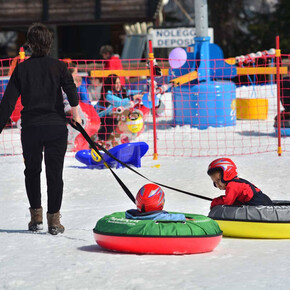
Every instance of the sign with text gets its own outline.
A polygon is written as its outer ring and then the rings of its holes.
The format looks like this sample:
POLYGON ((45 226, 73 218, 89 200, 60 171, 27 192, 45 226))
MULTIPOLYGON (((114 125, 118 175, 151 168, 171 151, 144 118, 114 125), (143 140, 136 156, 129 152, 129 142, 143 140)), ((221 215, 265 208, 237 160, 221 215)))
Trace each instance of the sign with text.
MULTIPOLYGON (((151 33, 152 37, 152 41, 153 47, 160 48, 165 47, 163 48, 176 47, 186 47, 194 43, 194 38, 196 37, 196 33, 195 28, 185 28, 179 27, 181 28, 171 28, 153 29, 151 33)), ((210 42, 213 43, 213 28, 208 28, 208 33, 210 37, 210 42)))

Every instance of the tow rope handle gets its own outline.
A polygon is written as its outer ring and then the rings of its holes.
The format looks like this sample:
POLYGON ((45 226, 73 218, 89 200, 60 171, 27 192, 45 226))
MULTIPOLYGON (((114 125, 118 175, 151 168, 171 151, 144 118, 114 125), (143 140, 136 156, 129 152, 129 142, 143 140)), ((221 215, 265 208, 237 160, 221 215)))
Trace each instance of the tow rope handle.
MULTIPOLYGON (((206 200, 211 201, 212 201, 212 199, 208 197, 196 194, 186 191, 169 186, 156 182, 151 180, 123 162, 117 158, 101 145, 92 141, 92 140, 82 126, 77 122, 70 121, 70 125, 75 129, 80 132, 93 149, 101 156, 102 156, 99 151, 100 150, 104 151, 105 153, 113 159, 118 162, 122 165, 135 173, 141 177, 145 179, 162 187, 163 187, 179 192, 195 197, 206 200)), ((135 199, 131 192, 116 174, 112 169, 110 166, 108 166, 110 170, 121 186, 131 200, 135 203, 135 199)), ((104 161, 103 157, 102 158, 104 161)))

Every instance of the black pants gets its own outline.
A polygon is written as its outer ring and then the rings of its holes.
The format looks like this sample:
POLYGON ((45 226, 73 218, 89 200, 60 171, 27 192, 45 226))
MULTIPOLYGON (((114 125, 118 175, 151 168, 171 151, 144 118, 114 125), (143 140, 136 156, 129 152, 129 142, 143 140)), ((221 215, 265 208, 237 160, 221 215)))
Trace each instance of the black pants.
POLYGON ((47 208, 48 213, 52 214, 58 212, 61 207, 63 192, 63 179, 62 179, 64 159, 67 147, 67 141, 68 131, 66 125, 48 125, 44 126, 39 126, 23 128, 21 132, 21 138, 25 168, 24 173, 26 190, 31 209, 41 208, 41 180, 40 176, 42 168, 43 151, 46 171, 48 203, 47 208))

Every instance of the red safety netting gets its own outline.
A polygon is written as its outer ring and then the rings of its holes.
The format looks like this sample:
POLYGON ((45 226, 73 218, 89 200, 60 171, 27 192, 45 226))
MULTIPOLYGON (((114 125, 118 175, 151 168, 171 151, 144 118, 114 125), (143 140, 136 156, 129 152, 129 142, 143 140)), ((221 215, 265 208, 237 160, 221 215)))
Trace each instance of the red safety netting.
MULTIPOLYGON (((123 143, 141 141, 149 143, 149 154, 153 154, 153 130, 153 105, 155 110, 157 154, 161 156, 224 156, 273 152, 277 152, 277 131, 275 119, 277 112, 277 86, 275 54, 260 53, 230 59, 194 60, 188 59, 179 67, 172 69, 169 59, 155 59, 154 64, 154 89, 155 105, 152 104, 150 69, 147 59, 136 59, 120 60, 117 56, 110 60, 65 60, 77 86, 80 99, 80 111, 84 127, 93 140, 109 148, 123 143)), ((282 97, 281 110, 285 110, 281 115, 282 152, 289 151, 289 138, 282 138, 290 133, 290 118, 287 113, 290 109, 290 78, 286 69, 290 55, 282 55, 280 88, 282 97)), ((20 114, 21 106, 20 100, 11 118, 0 136, 0 155, 10 155, 21 154, 20 131, 20 114)), ((76 151, 89 148, 88 144, 80 134, 69 126, 68 151, 76 151)), ((11 71, 12 59, 0 60, 0 100, 2 99, 11 71)), ((70 108, 64 93, 65 112, 70 116, 70 108)))

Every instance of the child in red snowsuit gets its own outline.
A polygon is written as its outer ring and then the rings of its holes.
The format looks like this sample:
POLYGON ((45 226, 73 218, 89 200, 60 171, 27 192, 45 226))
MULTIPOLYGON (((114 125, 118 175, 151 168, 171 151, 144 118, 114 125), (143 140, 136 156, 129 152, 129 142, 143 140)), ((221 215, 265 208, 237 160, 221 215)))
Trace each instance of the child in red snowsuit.
POLYGON ((136 203, 137 209, 131 209, 126 211, 125 215, 127 219, 144 220, 156 220, 177 221, 186 221, 185 215, 181 213, 169 213, 163 210, 164 202, 165 204, 165 195, 162 189, 158 185, 154 184, 147 184, 143 186, 138 192, 136 198, 136 203))
POLYGON ((210 163, 207 173, 211 178, 213 182, 215 187, 217 187, 221 190, 225 190, 225 195, 214 198, 211 204, 211 208, 217 205, 255 205, 271 205, 273 204, 270 198, 266 195, 258 188, 254 185, 246 180, 242 179, 237 176, 236 166, 232 160, 228 158, 219 158, 210 163))

